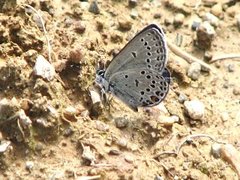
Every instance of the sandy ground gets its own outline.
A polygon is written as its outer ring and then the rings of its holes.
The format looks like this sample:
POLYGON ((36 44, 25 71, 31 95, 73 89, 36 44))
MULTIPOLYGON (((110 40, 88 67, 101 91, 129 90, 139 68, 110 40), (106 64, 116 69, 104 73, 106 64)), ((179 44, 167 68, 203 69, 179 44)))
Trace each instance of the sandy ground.
POLYGON ((0 179, 128 179, 234 179, 239 179, 240 171, 240 140, 240 65, 239 58, 220 60, 210 64, 211 59, 239 53, 240 41, 240 2, 227 0, 216 1, 212 0, 198 1, 142 0, 136 1, 118 0, 78 1, 55 0, 29 1, 1 1, 0 18, 0 179), (167 97, 160 105, 152 108, 140 108, 138 112, 133 111, 114 97, 109 101, 111 106, 105 106, 98 101, 94 84, 97 63, 108 63, 135 34, 148 25, 153 23, 157 24, 163 28, 168 42, 176 45, 180 50, 193 56, 210 65, 212 70, 198 69, 199 64, 195 65, 178 56, 169 48, 168 67, 173 77, 167 97), (47 78, 36 75, 36 60, 42 55, 55 70, 56 74, 47 78), (188 110, 187 103, 196 101, 203 105, 203 112, 199 106, 188 110), (45 34, 39 15, 44 20, 46 30, 45 34), (189 73, 192 67, 195 74, 189 73), (203 25, 206 20, 208 25, 203 25), (191 27, 196 26, 197 30, 191 27))

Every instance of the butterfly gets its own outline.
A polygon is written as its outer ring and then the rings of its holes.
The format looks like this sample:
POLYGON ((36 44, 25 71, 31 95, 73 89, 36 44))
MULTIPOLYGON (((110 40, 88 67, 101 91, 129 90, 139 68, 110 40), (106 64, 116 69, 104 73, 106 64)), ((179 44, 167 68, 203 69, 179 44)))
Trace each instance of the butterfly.
POLYGON ((137 34, 133 39, 129 41, 121 51, 115 56, 106 69, 98 69, 96 73, 96 77, 95 82, 101 87, 104 92, 111 93, 122 101, 127 105, 134 111, 138 111, 138 107, 149 107, 154 106, 158 104, 163 101, 167 94, 169 90, 170 80, 170 72, 166 67, 168 54, 167 47, 166 39, 163 30, 158 26, 154 24, 150 24, 137 34))

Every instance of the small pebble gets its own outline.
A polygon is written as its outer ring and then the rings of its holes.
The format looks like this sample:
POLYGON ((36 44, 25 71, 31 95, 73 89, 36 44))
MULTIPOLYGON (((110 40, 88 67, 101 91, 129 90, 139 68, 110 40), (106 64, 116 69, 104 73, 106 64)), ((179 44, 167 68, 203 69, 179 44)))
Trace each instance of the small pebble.
POLYGON ((222 112, 220 116, 223 122, 225 122, 229 120, 229 116, 228 112, 222 112))
POLYGON ((190 166, 189 162, 184 162, 182 165, 182 169, 185 171, 189 169, 189 164, 190 166))
POLYGON ((215 4, 213 7, 212 5, 211 12, 212 14, 218 17, 221 17, 223 12, 222 5, 221 3, 219 3, 215 4))
POLYGON ((178 97, 178 101, 181 103, 184 103, 187 99, 188 101, 188 98, 184 93, 180 93, 178 97))
POLYGON ((0 153, 1 153, 5 152, 11 143, 10 141, 1 141, 0 144, 0 153))
POLYGON ((109 155, 120 155, 122 153, 118 150, 113 149, 109 151, 109 155))
POLYGON ((55 70, 52 64, 48 63, 50 62, 48 61, 41 55, 39 55, 36 60, 36 61, 33 71, 35 75, 40 76, 45 79, 49 81, 53 80, 53 79, 55 75, 55 70))
POLYGON ((99 10, 98 4, 96 0, 92 1, 89 8, 89 12, 92 12, 94 14, 99 14, 100 12, 100 8, 99 10))
POLYGON ((206 21, 202 23, 199 27, 196 32, 197 37, 196 42, 195 44, 200 48, 206 50, 210 48, 212 43, 213 37, 214 39, 215 32, 214 28, 211 26, 209 22, 206 21))
POLYGON ((138 2, 138 0, 129 0, 128 3, 129 7, 133 8, 137 6, 138 2))
POLYGON ((76 116, 78 112, 76 108, 72 106, 69 106, 65 108, 63 112, 63 113, 64 119, 65 117, 68 121, 72 122, 76 122, 77 121, 76 116))
POLYGON ((67 169, 66 171, 65 169, 65 176, 70 179, 74 179, 75 177, 75 171, 71 169, 67 169))
POLYGON ((89 2, 84 2, 84 1, 80 3, 80 5, 81 9, 85 11, 89 10, 89 6, 90 8, 89 2))
POLYGON ((25 126, 25 128, 31 126, 32 122, 30 118, 26 115, 24 110, 22 109, 21 108, 18 112, 18 116, 20 121, 24 128, 25 126))
POLYGON ((235 71, 235 67, 234 64, 230 64, 227 66, 228 72, 234 72, 235 71))
POLYGON ((237 6, 230 6, 232 7, 228 7, 226 10, 226 14, 229 15, 229 16, 234 18, 236 15, 237 14, 239 13, 239 7, 237 6))
POLYGON ((184 106, 185 110, 189 116, 191 118, 195 120, 200 120, 204 117, 205 111, 205 107, 203 103, 201 101, 197 100, 192 100, 190 101, 186 101, 184 102, 184 106))
POLYGON ((154 180, 164 180, 164 178, 159 175, 156 175, 154 178, 154 180))
POLYGON ((212 54, 210 51, 205 51, 204 56, 204 60, 208 62, 211 60, 212 60, 213 55, 212 54))
POLYGON ((133 163, 134 159, 132 156, 128 155, 125 156, 125 161, 129 163, 133 163))
POLYGON ((133 19, 136 19, 138 16, 138 11, 137 11, 134 9, 132 9, 130 15, 133 19))
POLYGON ((173 25, 173 19, 169 17, 166 17, 164 20, 164 24, 167 26, 171 25, 172 23, 173 25))
POLYGON ((92 102, 92 106, 90 112, 91 110, 91 115, 94 116, 98 116, 102 113, 103 109, 103 106, 101 102, 101 98, 99 94, 100 93, 98 93, 94 90, 90 90, 90 95, 92 102))
POLYGON ((120 18, 118 22, 119 26, 119 29, 124 31, 128 31, 131 30, 132 26, 132 24, 131 19, 130 19, 126 17, 121 17, 123 18, 120 18))
POLYGON ((42 143, 38 142, 37 142, 35 146, 35 151, 40 152, 44 150, 44 145, 42 143))
POLYGON ((79 33, 80 34, 84 33, 86 29, 86 28, 80 21, 76 21, 78 22, 75 22, 74 27, 75 32, 79 33))
POLYGON ((34 162, 30 161, 27 161, 25 165, 26 169, 29 171, 31 171, 32 170, 34 166, 34 162))
POLYGON ((129 122, 129 120, 125 117, 119 117, 115 119, 115 124, 117 128, 124 128, 128 126, 129 122))
POLYGON ((160 123, 164 125, 165 126, 171 126, 175 123, 178 123, 179 121, 179 117, 175 115, 173 115, 169 117, 163 116, 160 118, 160 123))
POLYGON ((153 17, 156 19, 160 19, 162 16, 162 14, 157 12, 158 13, 155 13, 153 17))
POLYGON ((70 127, 67 128, 63 131, 63 135, 66 137, 68 137, 74 134, 74 130, 70 127))
POLYGON ((115 143, 121 147, 127 147, 128 141, 126 139, 122 138, 115 143))
POLYGON ((90 95, 92 102, 92 104, 96 104, 101 102, 101 98, 99 94, 100 93, 98 93, 94 90, 90 90, 90 95))
POLYGON ((184 14, 180 13, 179 13, 175 15, 174 18, 173 23, 175 27, 178 27, 182 25, 185 19, 185 18, 184 14))
POLYGON ((90 164, 94 163, 96 160, 94 152, 93 152, 89 146, 83 146, 83 149, 82 158, 90 162, 90 164))
POLYGON ((97 120, 95 121, 96 125, 96 130, 97 128, 100 132, 101 131, 105 132, 109 130, 109 125, 108 125, 101 121, 97 120))
POLYGON ((112 34, 111 32, 111 37, 110 38, 113 43, 121 43, 123 40, 123 38, 121 34, 119 33, 121 32, 113 32, 112 34))
POLYGON ((214 143, 213 145, 212 143, 211 150, 211 154, 216 158, 220 158, 220 154, 221 144, 214 143))
POLYGON ((75 48, 70 50, 69 55, 69 60, 74 63, 79 64, 83 59, 83 55, 84 57, 82 50, 82 48, 81 47, 77 47, 75 48))
POLYGON ((191 29, 195 31, 197 30, 201 23, 202 22, 197 21, 193 21, 192 24, 191 29))
POLYGON ((142 5, 142 9, 148 11, 150 10, 150 6, 147 2, 142 5))
POLYGON ((193 62, 189 67, 187 72, 187 76, 191 78, 193 80, 198 80, 199 76, 200 78, 201 69, 201 65, 197 62, 193 62))
POLYGON ((212 14, 208 12, 208 14, 207 12, 203 18, 204 20, 209 22, 212 26, 217 27, 219 24, 219 18, 212 14))
POLYGON ((233 89, 233 94, 236 95, 240 95, 240 86, 235 86, 233 89))

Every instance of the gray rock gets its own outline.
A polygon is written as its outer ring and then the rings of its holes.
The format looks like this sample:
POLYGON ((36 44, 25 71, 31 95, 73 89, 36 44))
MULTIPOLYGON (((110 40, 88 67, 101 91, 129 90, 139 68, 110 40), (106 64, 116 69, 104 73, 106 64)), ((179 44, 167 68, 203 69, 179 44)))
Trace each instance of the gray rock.
POLYGON ((100 13, 100 9, 99 9, 97 1, 93 1, 90 5, 89 10, 89 12, 92 12, 94 14, 99 14, 100 13))
POLYGON ((210 49, 212 42, 213 39, 215 34, 215 30, 214 30, 213 26, 211 26, 209 22, 205 21, 206 22, 203 22, 197 30, 196 32, 197 40, 196 38, 195 45, 197 46, 201 49, 205 50, 210 49))
POLYGON ((181 103, 184 103, 187 99, 188 101, 188 98, 184 93, 180 93, 178 97, 178 101, 181 103))
POLYGON ((227 68, 228 70, 228 72, 234 72, 235 71, 235 67, 234 64, 228 64, 227 68))
POLYGON ((201 23, 202 22, 197 21, 193 21, 192 24, 191 29, 195 31, 197 30, 201 23))
POLYGON ((193 80, 198 80, 198 79, 200 76, 201 69, 201 65, 197 62, 193 62, 189 67, 188 71, 187 72, 187 76, 191 78, 193 80))
POLYGON ((115 119, 115 124, 117 128, 123 128, 127 127, 128 123, 129 125, 129 121, 130 120, 126 119, 126 117, 119 117, 115 119))

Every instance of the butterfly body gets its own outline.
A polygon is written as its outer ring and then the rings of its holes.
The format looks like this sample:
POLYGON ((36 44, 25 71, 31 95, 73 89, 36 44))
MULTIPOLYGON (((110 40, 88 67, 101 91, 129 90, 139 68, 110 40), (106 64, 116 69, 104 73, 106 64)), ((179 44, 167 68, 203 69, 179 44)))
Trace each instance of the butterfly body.
POLYGON ((165 37, 163 31, 157 25, 151 24, 145 28, 134 37, 119 53, 112 61, 109 65, 106 70, 97 70, 96 81, 105 92, 110 92, 121 100, 131 108, 135 111, 137 111, 138 107, 144 107, 153 106, 158 104, 164 99, 168 92, 169 88, 170 79, 170 75, 169 71, 165 68, 167 61, 167 50, 165 37))

